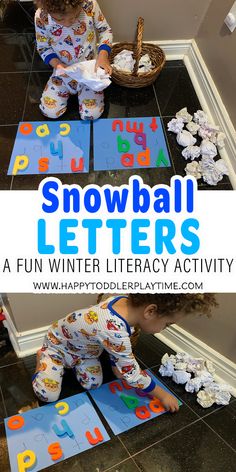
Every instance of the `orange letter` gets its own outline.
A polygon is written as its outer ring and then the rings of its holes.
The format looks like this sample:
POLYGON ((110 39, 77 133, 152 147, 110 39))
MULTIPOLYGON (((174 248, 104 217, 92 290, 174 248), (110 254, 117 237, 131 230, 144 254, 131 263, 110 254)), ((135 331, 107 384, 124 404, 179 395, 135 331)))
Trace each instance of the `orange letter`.
POLYGON ((48 170, 49 166, 48 163, 49 165, 49 159, 47 157, 43 157, 41 158, 40 158, 38 162, 39 166, 38 168, 39 172, 46 172, 48 170))
POLYGON ((160 412, 165 411, 165 410, 160 401, 156 398, 151 401, 150 400, 149 407, 154 413, 156 413, 160 412))
POLYGON ((96 427, 94 430, 94 432, 96 436, 94 439, 89 431, 86 432, 86 437, 88 441, 91 445, 95 445, 104 440, 104 439, 99 429, 99 428, 96 427))
POLYGON ((121 164, 125 167, 133 167, 134 163, 134 155, 132 154, 130 154, 126 153, 128 154, 123 154, 121 157, 121 164))
POLYGON ((122 387, 118 382, 114 381, 115 382, 111 382, 109 385, 109 388, 112 394, 113 392, 113 395, 116 391, 117 388, 118 391, 122 391, 122 387))
POLYGON ((76 164, 76 159, 74 158, 71 159, 71 168, 72 172, 82 172, 84 169, 84 160, 81 156, 81 158, 79 158, 79 163, 77 167, 76 164))
POLYGON ((55 442, 57 443, 53 443, 48 446, 48 451, 51 456, 51 458, 54 462, 55 461, 59 459, 63 456, 63 452, 62 450, 59 442, 55 442))
POLYGON ((11 430, 16 430, 21 429, 24 425, 25 424, 24 417, 23 417, 20 415, 17 415, 10 417, 7 423, 8 428, 11 430))
POLYGON ((140 166, 150 166, 150 148, 146 148, 146 150, 142 152, 139 153, 137 157, 137 162, 138 162, 140 166))
POLYGON ((135 409, 135 413, 138 418, 141 419, 145 419, 150 418, 151 415, 149 411, 146 406, 140 406, 135 409))
POLYGON ((31 134, 32 130, 33 132, 33 127, 31 123, 21 123, 19 127, 19 131, 22 132, 20 133, 26 136, 30 134, 31 134))

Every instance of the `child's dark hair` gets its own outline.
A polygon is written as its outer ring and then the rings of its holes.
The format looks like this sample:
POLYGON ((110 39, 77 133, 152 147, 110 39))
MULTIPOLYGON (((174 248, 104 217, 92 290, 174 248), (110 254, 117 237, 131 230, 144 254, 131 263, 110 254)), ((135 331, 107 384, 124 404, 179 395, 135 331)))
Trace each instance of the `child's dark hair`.
POLYGON ((37 7, 42 8, 45 12, 50 13, 65 13, 68 8, 68 7, 75 8, 84 3, 84 0, 36 0, 35 3, 37 7))
POLYGON ((181 311, 186 314, 191 313, 203 314, 209 317, 211 313, 212 308, 218 306, 214 294, 207 293, 201 294, 142 294, 136 293, 138 294, 129 294, 128 297, 129 301, 133 307, 144 306, 151 304, 157 305, 157 311, 160 316, 165 316, 169 315, 174 314, 181 311))

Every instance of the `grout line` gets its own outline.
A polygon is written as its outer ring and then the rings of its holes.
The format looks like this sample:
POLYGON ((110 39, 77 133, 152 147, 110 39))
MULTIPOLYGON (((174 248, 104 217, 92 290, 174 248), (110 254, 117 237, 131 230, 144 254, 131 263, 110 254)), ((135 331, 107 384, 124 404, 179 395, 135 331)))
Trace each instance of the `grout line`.
POLYGON ((11 123, 9 124, 0 124, 0 128, 3 127, 14 126, 18 126, 18 123, 12 123, 14 124, 11 123))
POLYGON ((0 369, 3 368, 4 368, 14 365, 18 364, 22 362, 22 360, 18 360, 20 361, 13 362, 9 364, 4 365, 0 365, 0 369))
POLYGON ((131 458, 131 455, 129 451, 123 442, 119 435, 117 437, 126 451, 128 454, 129 458, 131 458))
POLYGON ((7 417, 8 415, 6 407, 4 398, 1 386, 0 387, 0 393, 2 398, 2 402, 3 404, 5 416, 7 417))
POLYGON ((136 453, 132 455, 132 459, 133 458, 145 451, 169 438, 191 426, 201 421, 201 419, 199 418, 194 421, 170 434, 155 442, 143 449, 142 449, 136 453))
POLYGON ((210 430, 212 430, 227 446, 235 453, 236 453, 236 449, 233 448, 222 436, 215 431, 212 427, 208 425, 209 424, 205 422, 203 418, 202 421, 210 430))
MULTIPOLYGON (((130 458, 127 459, 127 458, 123 460, 118 463, 117 463, 114 465, 108 468, 103 470, 104 471, 100 471, 103 472, 107 472, 120 465, 121 464, 125 463, 125 462, 130 460, 130 458)), ((100 472, 99 469, 98 468, 98 472, 100 472)))

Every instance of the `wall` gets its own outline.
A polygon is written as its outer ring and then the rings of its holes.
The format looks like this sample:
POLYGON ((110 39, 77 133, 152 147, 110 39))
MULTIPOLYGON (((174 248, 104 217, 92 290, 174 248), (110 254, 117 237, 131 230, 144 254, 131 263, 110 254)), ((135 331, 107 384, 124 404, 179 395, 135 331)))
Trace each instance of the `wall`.
POLYGON ((17 330, 17 331, 22 332, 50 325, 54 321, 63 317, 67 314, 77 309, 89 306, 95 303, 97 299, 97 295, 63 295, 51 294, 47 295, 23 294, 7 294, 7 298, 10 303, 5 305, 9 312, 9 305, 11 310, 11 316, 17 330))
MULTIPOLYGON (((7 294, 12 313, 12 318, 18 331, 21 332, 46 326, 50 324, 57 319, 61 318, 73 310, 91 305, 91 304, 96 303, 97 295, 57 295, 7 294)), ((236 313, 236 294, 217 294, 217 300, 220 307, 214 310, 212 318, 194 316, 188 317, 180 324, 182 328, 188 331, 193 335, 198 338, 223 355, 236 362, 236 331, 235 327, 236 313)))
POLYGON ((133 41, 138 17, 141 16, 145 19, 145 29, 144 40, 153 40, 190 39, 195 37, 209 5, 211 0, 141 0, 99 0, 99 4, 101 8, 111 25, 114 33, 114 41, 133 41))
POLYGON ((210 318, 196 316, 192 317, 187 317, 184 321, 180 323, 181 327, 186 330, 206 344, 234 362, 236 362, 236 293, 231 294, 217 294, 217 300, 219 304, 219 308, 215 309, 212 314, 213 316, 210 318))
POLYGON ((235 59, 236 45, 236 29, 232 34, 228 29, 224 23, 224 19, 234 3, 234 0, 213 0, 210 5, 201 26, 195 39, 205 62, 219 92, 226 108, 230 116, 235 128, 236 128, 236 63, 235 59))

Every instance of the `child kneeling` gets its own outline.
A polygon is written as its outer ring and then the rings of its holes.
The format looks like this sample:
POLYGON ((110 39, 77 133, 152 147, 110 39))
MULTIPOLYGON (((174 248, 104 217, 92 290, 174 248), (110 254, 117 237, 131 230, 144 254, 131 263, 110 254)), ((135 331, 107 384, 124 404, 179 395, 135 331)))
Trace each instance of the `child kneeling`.
POLYGON ((214 296, 210 294, 130 294, 126 296, 114 296, 92 307, 79 310, 54 323, 48 330, 43 347, 38 351, 36 371, 33 377, 33 389, 38 398, 45 402, 57 401, 60 395, 64 368, 73 368, 78 381, 87 390, 100 387, 103 379, 101 364, 99 358, 104 348, 108 352, 114 374, 119 378, 124 379, 130 386, 140 389, 144 392, 149 393, 160 400, 166 409, 173 412, 178 410, 178 403, 175 398, 157 385, 146 372, 142 371, 133 353, 130 338, 134 326, 141 328, 145 333, 153 334, 161 331, 173 323, 177 323, 190 312, 209 314, 212 306, 216 305, 214 296))

